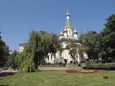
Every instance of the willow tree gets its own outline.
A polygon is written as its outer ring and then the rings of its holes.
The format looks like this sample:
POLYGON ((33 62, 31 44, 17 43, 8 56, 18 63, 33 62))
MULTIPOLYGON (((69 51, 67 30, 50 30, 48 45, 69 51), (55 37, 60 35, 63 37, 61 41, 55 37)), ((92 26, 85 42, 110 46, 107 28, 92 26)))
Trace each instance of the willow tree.
POLYGON ((52 43, 52 37, 53 39, 52 34, 50 34, 46 32, 41 32, 40 31, 41 37, 42 35, 41 40, 38 50, 40 57, 39 61, 39 65, 40 65, 42 61, 43 64, 45 57, 47 57, 47 56, 50 51, 50 46, 52 43))
POLYGON ((38 68, 38 64, 39 66, 44 59, 44 57, 46 57, 49 52, 49 45, 50 47, 52 40, 51 42, 52 38, 52 35, 46 32, 42 31, 34 31, 34 30, 30 33, 29 37, 30 36, 29 40, 25 48, 24 49, 23 53, 22 54, 21 58, 20 62, 21 60, 20 65, 21 63, 20 68, 21 71, 30 72, 36 71, 38 68))
POLYGON ((10 62, 10 66, 14 69, 17 69, 18 65, 17 66, 18 63, 17 62, 18 58, 17 57, 19 53, 15 50, 14 50, 10 57, 9 64, 10 62))

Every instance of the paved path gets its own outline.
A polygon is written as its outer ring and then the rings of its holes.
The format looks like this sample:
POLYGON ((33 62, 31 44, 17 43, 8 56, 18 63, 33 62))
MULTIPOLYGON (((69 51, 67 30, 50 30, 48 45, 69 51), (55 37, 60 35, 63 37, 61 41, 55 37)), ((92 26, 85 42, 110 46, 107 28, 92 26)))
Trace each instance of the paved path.
POLYGON ((40 67, 37 69, 42 70, 66 70, 70 68, 66 67, 40 67))
POLYGON ((17 71, 9 69, 5 70, 1 69, 0 72, 0 79, 2 79, 7 76, 15 74, 17 71))
POLYGON ((37 69, 42 70, 64 70, 75 69, 79 69, 77 70, 82 69, 78 67, 68 66, 66 67, 40 67, 37 69))

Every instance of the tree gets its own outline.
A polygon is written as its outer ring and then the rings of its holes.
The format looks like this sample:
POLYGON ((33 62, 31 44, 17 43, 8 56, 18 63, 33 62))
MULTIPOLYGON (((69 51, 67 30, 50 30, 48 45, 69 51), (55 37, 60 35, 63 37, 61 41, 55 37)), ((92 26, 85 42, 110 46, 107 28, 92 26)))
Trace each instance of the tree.
POLYGON ((100 36, 101 36, 100 43, 101 52, 100 53, 100 58, 101 56, 103 60, 107 61, 109 58, 114 59, 115 59, 115 14, 112 15, 106 19, 107 23, 106 21, 105 28, 104 27, 103 31, 101 31, 100 36))
POLYGON ((78 56, 77 57, 78 49, 78 45, 76 41, 76 40, 69 39, 68 42, 66 39, 67 44, 68 43, 66 48, 69 50, 69 54, 70 54, 74 61, 76 61, 76 59, 78 56))
MULTIPOLYGON (((78 40, 70 39, 66 39, 64 38, 59 41, 60 42, 60 47, 59 47, 61 54, 64 49, 65 49, 69 50, 69 55, 70 53, 71 59, 72 57, 75 63, 77 58, 79 58, 77 59, 83 58, 83 51, 84 53, 82 45, 80 44, 78 40), (62 43, 65 43, 66 47, 64 48, 61 46, 62 43)), ((79 59, 78 64, 80 61, 79 59)))
POLYGON ((39 51, 38 53, 38 46, 40 45, 41 39, 40 33, 37 32, 33 30, 30 34, 29 36, 30 36, 29 40, 25 48, 24 49, 23 53, 22 54, 21 60, 21 64, 19 68, 21 71, 29 72, 33 72, 37 70, 38 66, 38 58, 40 59, 39 56, 40 58, 40 54, 38 57, 39 51))
POLYGON ((17 69, 17 60, 16 62, 17 58, 16 57, 18 53, 16 50, 14 50, 10 57, 10 62, 9 62, 11 67, 14 69, 17 69))
MULTIPOLYGON (((62 44, 64 40, 65 39, 60 39, 58 42, 57 47, 58 52, 59 50, 60 56, 61 56, 64 49, 62 46, 62 44)), ((62 56, 62 58, 63 58, 63 57, 62 56)))
MULTIPOLYGON (((53 39, 52 34, 46 33, 48 32, 46 32, 41 33, 40 31, 41 37, 41 41, 38 49, 39 53, 41 59, 39 59, 39 64, 40 66, 41 62, 43 63, 46 56, 47 58, 48 53, 52 52, 50 50, 51 47, 50 47, 52 43, 52 37, 53 39), (39 48, 40 48, 40 49, 39 50, 39 48)), ((53 47, 53 46, 52 45, 52 47, 53 47)))
POLYGON ((86 51, 88 55, 88 59, 90 60, 94 60, 92 61, 97 60, 98 60, 98 54, 100 50, 99 47, 99 35, 98 37, 99 34, 94 31, 88 31, 87 33, 83 34, 81 34, 80 38, 80 42, 83 46, 85 51, 86 51))
MULTIPOLYGON (((9 58, 9 48, 2 39, 1 35, 0 38, 0 66, 2 66, 7 63, 7 62, 9 58)), ((0 33, 1 33, 1 32, 0 31, 0 33)))
POLYGON ((52 38, 51 43, 49 46, 49 52, 51 55, 51 59, 54 54, 54 58, 55 56, 56 51, 57 53, 58 47, 58 40, 59 42, 58 37, 56 34, 51 34, 52 36, 51 40, 52 38))
POLYGON ((37 70, 38 69, 38 65, 39 65, 44 62, 45 57, 47 57, 48 53, 51 52, 49 47, 51 46, 52 42, 52 34, 46 33, 48 32, 40 31, 35 31, 33 30, 30 34, 29 40, 25 48, 24 49, 24 50, 20 56, 22 57, 18 58, 17 56, 18 62, 20 65, 18 65, 21 72, 22 71, 29 72, 33 72, 37 70))

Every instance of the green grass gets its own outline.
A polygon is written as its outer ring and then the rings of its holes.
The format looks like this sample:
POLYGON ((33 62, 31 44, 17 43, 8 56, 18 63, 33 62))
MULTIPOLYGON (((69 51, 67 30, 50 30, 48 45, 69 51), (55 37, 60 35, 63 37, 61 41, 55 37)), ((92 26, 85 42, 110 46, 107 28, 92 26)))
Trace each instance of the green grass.
POLYGON ((4 79, 0 80, 0 86, 114 86, 115 84, 115 71, 106 71, 98 73, 89 73, 85 74, 73 73, 66 73, 62 71, 46 71, 42 72, 28 73, 17 73, 17 74, 6 77, 4 79), (106 79, 103 79, 103 76, 107 76, 110 78, 106 79))

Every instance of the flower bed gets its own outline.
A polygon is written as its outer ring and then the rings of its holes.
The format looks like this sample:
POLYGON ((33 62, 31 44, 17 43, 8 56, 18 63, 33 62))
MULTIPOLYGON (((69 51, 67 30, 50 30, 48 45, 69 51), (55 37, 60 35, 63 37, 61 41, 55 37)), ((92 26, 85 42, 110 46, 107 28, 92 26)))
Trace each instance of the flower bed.
POLYGON ((65 70, 66 73, 93 73, 98 72, 102 72, 102 70, 65 70))

